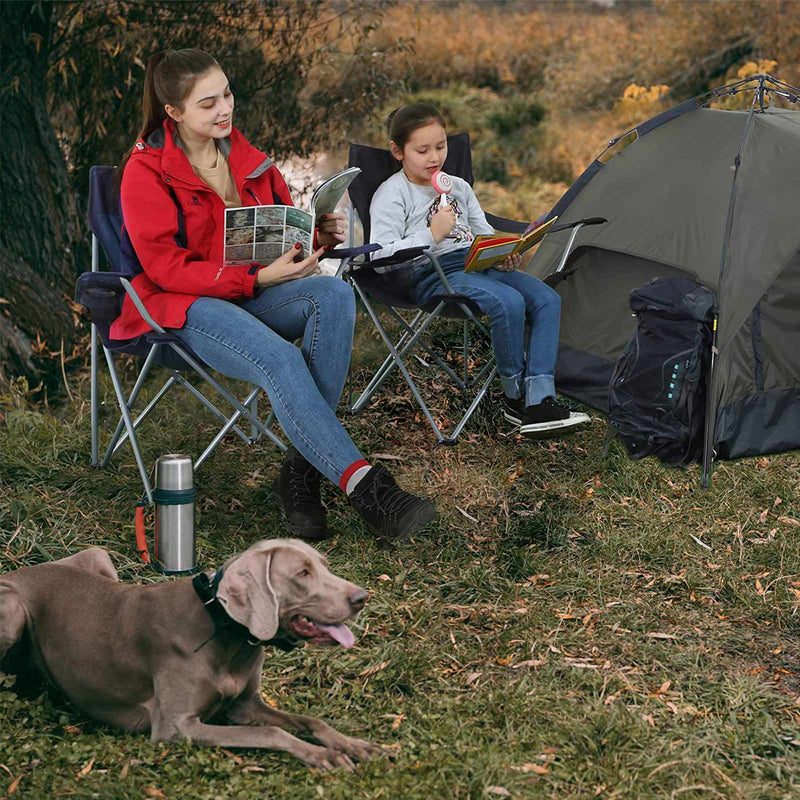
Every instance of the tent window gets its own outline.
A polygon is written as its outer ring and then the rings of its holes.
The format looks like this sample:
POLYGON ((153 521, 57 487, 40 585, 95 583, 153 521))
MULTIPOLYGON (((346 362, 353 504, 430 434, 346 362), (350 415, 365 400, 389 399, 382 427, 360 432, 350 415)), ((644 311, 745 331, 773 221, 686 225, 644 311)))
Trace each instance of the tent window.
POLYGON ((634 129, 624 136, 619 139, 612 145, 607 148, 597 159, 601 164, 606 164, 615 156, 639 138, 638 130, 634 129))

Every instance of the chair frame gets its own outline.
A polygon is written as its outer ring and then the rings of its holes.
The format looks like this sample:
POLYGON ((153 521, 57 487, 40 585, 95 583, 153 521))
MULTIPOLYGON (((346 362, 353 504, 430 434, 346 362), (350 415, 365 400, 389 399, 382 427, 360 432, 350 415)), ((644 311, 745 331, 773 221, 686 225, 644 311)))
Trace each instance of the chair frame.
MULTIPOLYGON (((90 380, 91 425, 91 462, 94 467, 105 468, 125 442, 129 439, 148 504, 153 504, 153 492, 148 471, 145 467, 137 436, 137 428, 149 415, 164 395, 174 386, 180 385, 222 421, 223 425, 193 464, 195 471, 201 466, 228 433, 236 433, 246 444, 254 444, 263 436, 267 437, 283 452, 288 448, 270 429, 275 417, 272 411, 263 423, 258 416, 258 399, 263 390, 257 386, 252 386, 246 397, 241 401, 210 374, 209 370, 191 352, 153 320, 129 280, 120 273, 106 273, 116 276, 120 284, 155 335, 132 389, 126 398, 116 367, 113 350, 103 343, 94 321, 91 325, 90 380), (133 408, 145 381, 163 348, 169 348, 227 401, 234 409, 233 414, 226 414, 182 375, 180 370, 169 366, 158 365, 169 373, 169 377, 145 407, 134 417, 133 408), (108 443, 104 456, 100 458, 98 367, 100 346, 103 351, 120 412, 116 428, 108 443), (238 424, 243 416, 250 424, 250 432, 246 434, 238 424)), ((100 273, 100 242, 92 230, 91 261, 91 273, 100 273)))
MULTIPOLYGON (((348 413, 358 414, 396 369, 400 371, 431 428, 439 444, 454 445, 463 429, 481 402, 498 373, 493 354, 473 377, 468 372, 469 325, 474 324, 480 333, 490 339, 490 334, 482 320, 483 316, 469 299, 454 291, 435 254, 427 248, 413 248, 372 263, 366 260, 355 261, 352 257, 343 260, 337 273, 349 282, 361 300, 389 353, 358 398, 348 406, 348 413), (402 329, 400 337, 393 342, 380 320, 367 290, 360 286, 357 275, 360 270, 374 268, 379 264, 386 267, 388 271, 411 264, 413 257, 426 258, 437 274, 442 287, 442 299, 430 310, 410 305, 381 303, 402 329), (437 367, 444 371, 464 394, 478 386, 478 390, 465 412, 447 434, 436 422, 403 360, 415 345, 420 345, 437 367), (463 325, 462 351, 463 359, 463 377, 459 375, 434 352, 422 337, 433 321, 440 318, 461 318, 463 325), (409 322, 396 310, 403 307, 414 309, 413 317, 409 322)), ((554 225, 551 232, 573 228, 556 272, 563 269, 580 229, 585 225, 606 221, 598 218, 554 225)), ((495 229, 502 232, 521 233, 528 228, 529 223, 510 220, 487 213, 486 218, 495 229)), ((349 243, 352 248, 355 238, 355 206, 351 199, 349 218, 349 243)), ((457 134, 447 140, 463 139, 469 156, 469 137, 465 134, 457 134)), ((471 180, 471 157, 465 163, 462 156, 460 166, 466 166, 471 180)), ((425 367, 430 365, 416 353, 416 357, 425 367)), ((545 215, 538 220, 541 224, 552 215, 545 215)))

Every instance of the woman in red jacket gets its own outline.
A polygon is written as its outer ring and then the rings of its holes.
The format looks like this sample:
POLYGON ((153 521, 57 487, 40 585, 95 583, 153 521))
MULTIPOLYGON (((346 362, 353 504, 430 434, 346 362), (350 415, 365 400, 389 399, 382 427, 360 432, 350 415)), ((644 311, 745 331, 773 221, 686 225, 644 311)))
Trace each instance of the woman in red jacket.
MULTIPOLYGON (((383 541, 405 538, 435 517, 435 505, 401 490, 384 467, 368 465, 335 415, 350 359, 356 306, 350 287, 340 279, 312 274, 324 247, 344 241, 344 215, 331 214, 314 234, 320 248, 304 259, 294 247, 271 263, 223 266, 224 208, 268 204, 292 204, 287 185, 276 167, 232 126, 234 102, 227 77, 212 56, 195 49, 161 52, 149 60, 145 77, 142 132, 120 167, 123 220, 122 268, 134 276, 131 281, 154 320, 174 333, 209 366, 231 377, 262 386, 291 445, 273 487, 293 535, 320 540, 327 535, 324 509, 320 501, 320 476, 326 476, 348 494, 352 504, 383 541), (302 336, 300 350, 290 342, 302 336)), ((150 329, 127 296, 110 335, 127 340, 150 329)))

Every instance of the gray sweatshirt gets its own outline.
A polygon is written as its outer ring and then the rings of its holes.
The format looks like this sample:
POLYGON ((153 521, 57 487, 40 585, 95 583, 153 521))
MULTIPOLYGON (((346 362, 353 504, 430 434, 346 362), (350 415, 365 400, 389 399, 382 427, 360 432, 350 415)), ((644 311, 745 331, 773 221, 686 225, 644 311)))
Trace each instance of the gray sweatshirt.
POLYGON ((399 250, 412 247, 428 246, 437 256, 470 245, 477 234, 493 234, 493 229, 487 220, 470 185, 462 179, 452 175, 453 187, 447 198, 456 211, 456 224, 451 233, 437 244, 434 240, 429 226, 433 215, 439 209, 440 197, 433 187, 413 184, 401 169, 381 184, 373 196, 370 208, 371 231, 370 242, 382 244, 382 249, 374 253, 373 258, 387 257, 399 250))

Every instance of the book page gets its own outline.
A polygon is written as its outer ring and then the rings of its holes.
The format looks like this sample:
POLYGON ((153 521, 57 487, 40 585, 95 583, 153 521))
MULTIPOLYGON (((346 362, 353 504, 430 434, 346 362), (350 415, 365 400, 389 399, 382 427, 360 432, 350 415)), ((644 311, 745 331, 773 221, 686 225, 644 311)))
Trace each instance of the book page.
POLYGON ((352 167, 341 172, 326 180, 316 188, 312 196, 310 209, 316 219, 323 215, 332 213, 335 209, 346 190, 352 181, 362 170, 357 167, 352 167))
POLYGON ((224 256, 224 266, 256 263, 268 265, 300 242, 302 258, 308 257, 312 250, 314 221, 310 213, 292 206, 274 205, 225 209, 224 256))

